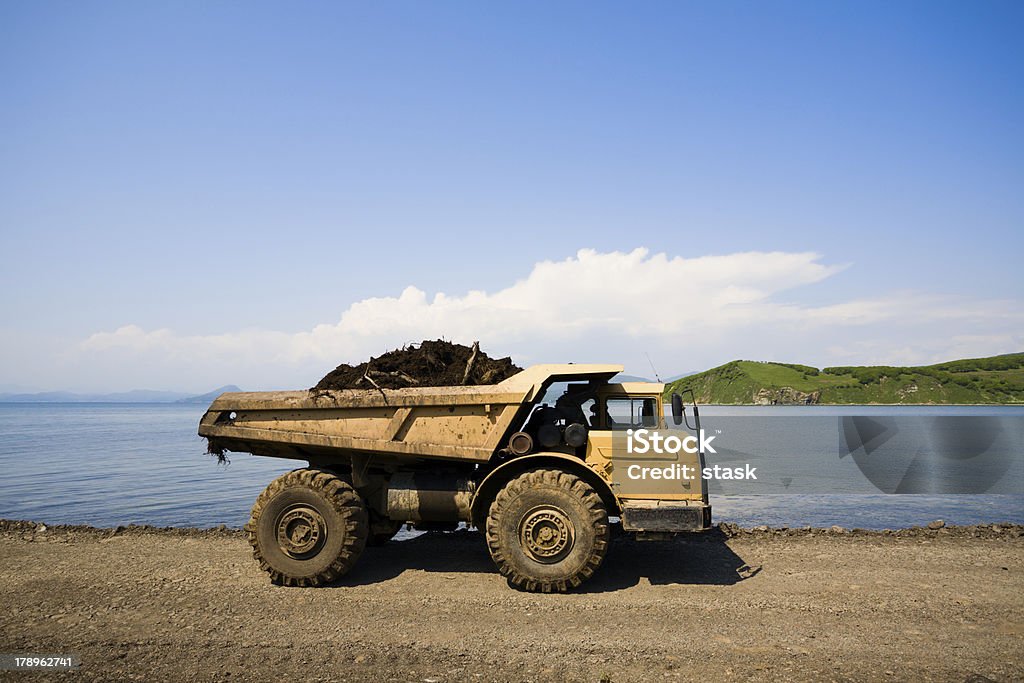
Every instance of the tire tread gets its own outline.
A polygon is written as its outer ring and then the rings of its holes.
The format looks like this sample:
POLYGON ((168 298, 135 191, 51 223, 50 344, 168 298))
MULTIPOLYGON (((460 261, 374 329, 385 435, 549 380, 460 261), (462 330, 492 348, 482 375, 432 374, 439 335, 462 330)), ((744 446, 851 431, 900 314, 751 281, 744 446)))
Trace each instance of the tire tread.
POLYGON ((304 468, 289 472, 272 481, 258 496, 251 511, 250 518, 243 528, 260 568, 269 574, 272 582, 277 585, 309 587, 326 585, 336 580, 349 571, 358 559, 366 545, 368 530, 368 520, 366 507, 361 497, 352 486, 331 472, 316 469, 304 468), (275 497, 288 488, 309 488, 320 494, 346 522, 345 540, 337 556, 328 567, 313 575, 307 576, 293 576, 272 567, 262 554, 257 535, 257 526, 264 509, 275 497))
POLYGON ((486 540, 490 554, 500 573, 515 587, 532 592, 564 592, 578 587, 593 575, 600 566, 608 549, 609 529, 607 510, 600 497, 591 486, 577 476, 559 469, 541 468, 528 471, 509 481, 496 497, 490 508, 486 524, 486 540), (526 491, 544 486, 558 488, 578 499, 583 505, 590 517, 594 534, 594 541, 590 554, 577 572, 566 579, 556 580, 536 579, 529 576, 514 564, 505 545, 508 541, 499 531, 508 507, 517 496, 526 491))

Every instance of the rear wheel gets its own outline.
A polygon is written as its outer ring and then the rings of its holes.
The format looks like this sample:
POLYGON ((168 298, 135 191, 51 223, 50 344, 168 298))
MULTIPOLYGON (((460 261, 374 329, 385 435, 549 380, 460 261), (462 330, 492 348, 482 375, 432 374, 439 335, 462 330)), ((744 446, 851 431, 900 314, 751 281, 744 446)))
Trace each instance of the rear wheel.
POLYGON ((275 584, 293 586, 318 586, 332 582, 348 572, 358 559, 366 544, 368 531, 367 510, 361 497, 351 486, 330 472, 313 469, 299 469, 283 475, 271 483, 258 497, 245 528, 256 559, 275 584))
POLYGON ((512 480, 497 494, 485 524, 489 551, 500 572, 515 586, 525 590, 542 592, 565 591, 578 586, 592 576, 603 560, 608 546, 609 528, 607 511, 601 499, 591 486, 576 476, 557 469, 538 469, 527 472, 512 480))

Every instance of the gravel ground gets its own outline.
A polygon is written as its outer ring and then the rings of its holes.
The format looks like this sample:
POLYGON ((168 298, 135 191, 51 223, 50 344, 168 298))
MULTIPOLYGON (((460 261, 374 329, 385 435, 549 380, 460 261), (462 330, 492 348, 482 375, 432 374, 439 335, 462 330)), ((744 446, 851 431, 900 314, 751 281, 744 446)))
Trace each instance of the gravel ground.
POLYGON ((745 530, 728 527, 699 539, 647 544, 617 535, 602 570, 581 593, 539 596, 511 590, 496 572, 477 532, 432 534, 367 550, 356 569, 335 588, 301 589, 273 587, 255 565, 240 531, 224 530, 95 529, 0 521, 0 653, 74 653, 83 661, 78 671, 63 673, 0 672, 0 680, 148 680, 171 681, 277 680, 364 681, 639 681, 708 679, 1003 681, 1024 678, 1024 528, 1011 526, 882 532, 745 530))

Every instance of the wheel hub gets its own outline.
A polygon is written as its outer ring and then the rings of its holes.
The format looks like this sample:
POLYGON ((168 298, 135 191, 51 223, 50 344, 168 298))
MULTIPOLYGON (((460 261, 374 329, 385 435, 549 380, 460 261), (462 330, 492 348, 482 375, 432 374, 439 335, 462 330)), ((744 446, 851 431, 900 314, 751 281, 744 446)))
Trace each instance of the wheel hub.
POLYGON ((276 526, 276 534, 280 549, 287 555, 295 559, 306 559, 317 554, 323 546, 327 536, 327 526, 322 516, 314 508, 304 505, 298 505, 286 509, 278 518, 276 526))
POLYGON ((536 561, 549 564, 559 561, 572 549, 574 542, 574 528, 568 516, 558 508, 544 506, 533 509, 523 517, 520 527, 520 542, 527 555, 536 561))

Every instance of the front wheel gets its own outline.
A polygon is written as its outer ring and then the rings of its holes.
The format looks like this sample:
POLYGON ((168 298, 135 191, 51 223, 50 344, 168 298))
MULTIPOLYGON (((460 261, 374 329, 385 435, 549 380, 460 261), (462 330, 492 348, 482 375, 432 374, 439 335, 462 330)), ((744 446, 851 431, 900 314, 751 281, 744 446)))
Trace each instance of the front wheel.
POLYGON ((609 528, 607 511, 599 496, 590 485, 574 475, 555 469, 537 469, 525 473, 510 481, 496 496, 486 522, 486 534, 489 552, 499 570, 513 586, 529 591, 549 592, 556 591, 563 592, 578 586, 591 577, 603 561, 608 546, 609 528))
POLYGON ((361 497, 349 484, 327 471, 312 469, 299 469, 283 475, 271 483, 258 497, 245 528, 256 559, 275 584, 291 586, 320 586, 334 581, 349 571, 361 554, 367 542, 368 528, 367 508, 361 497))

